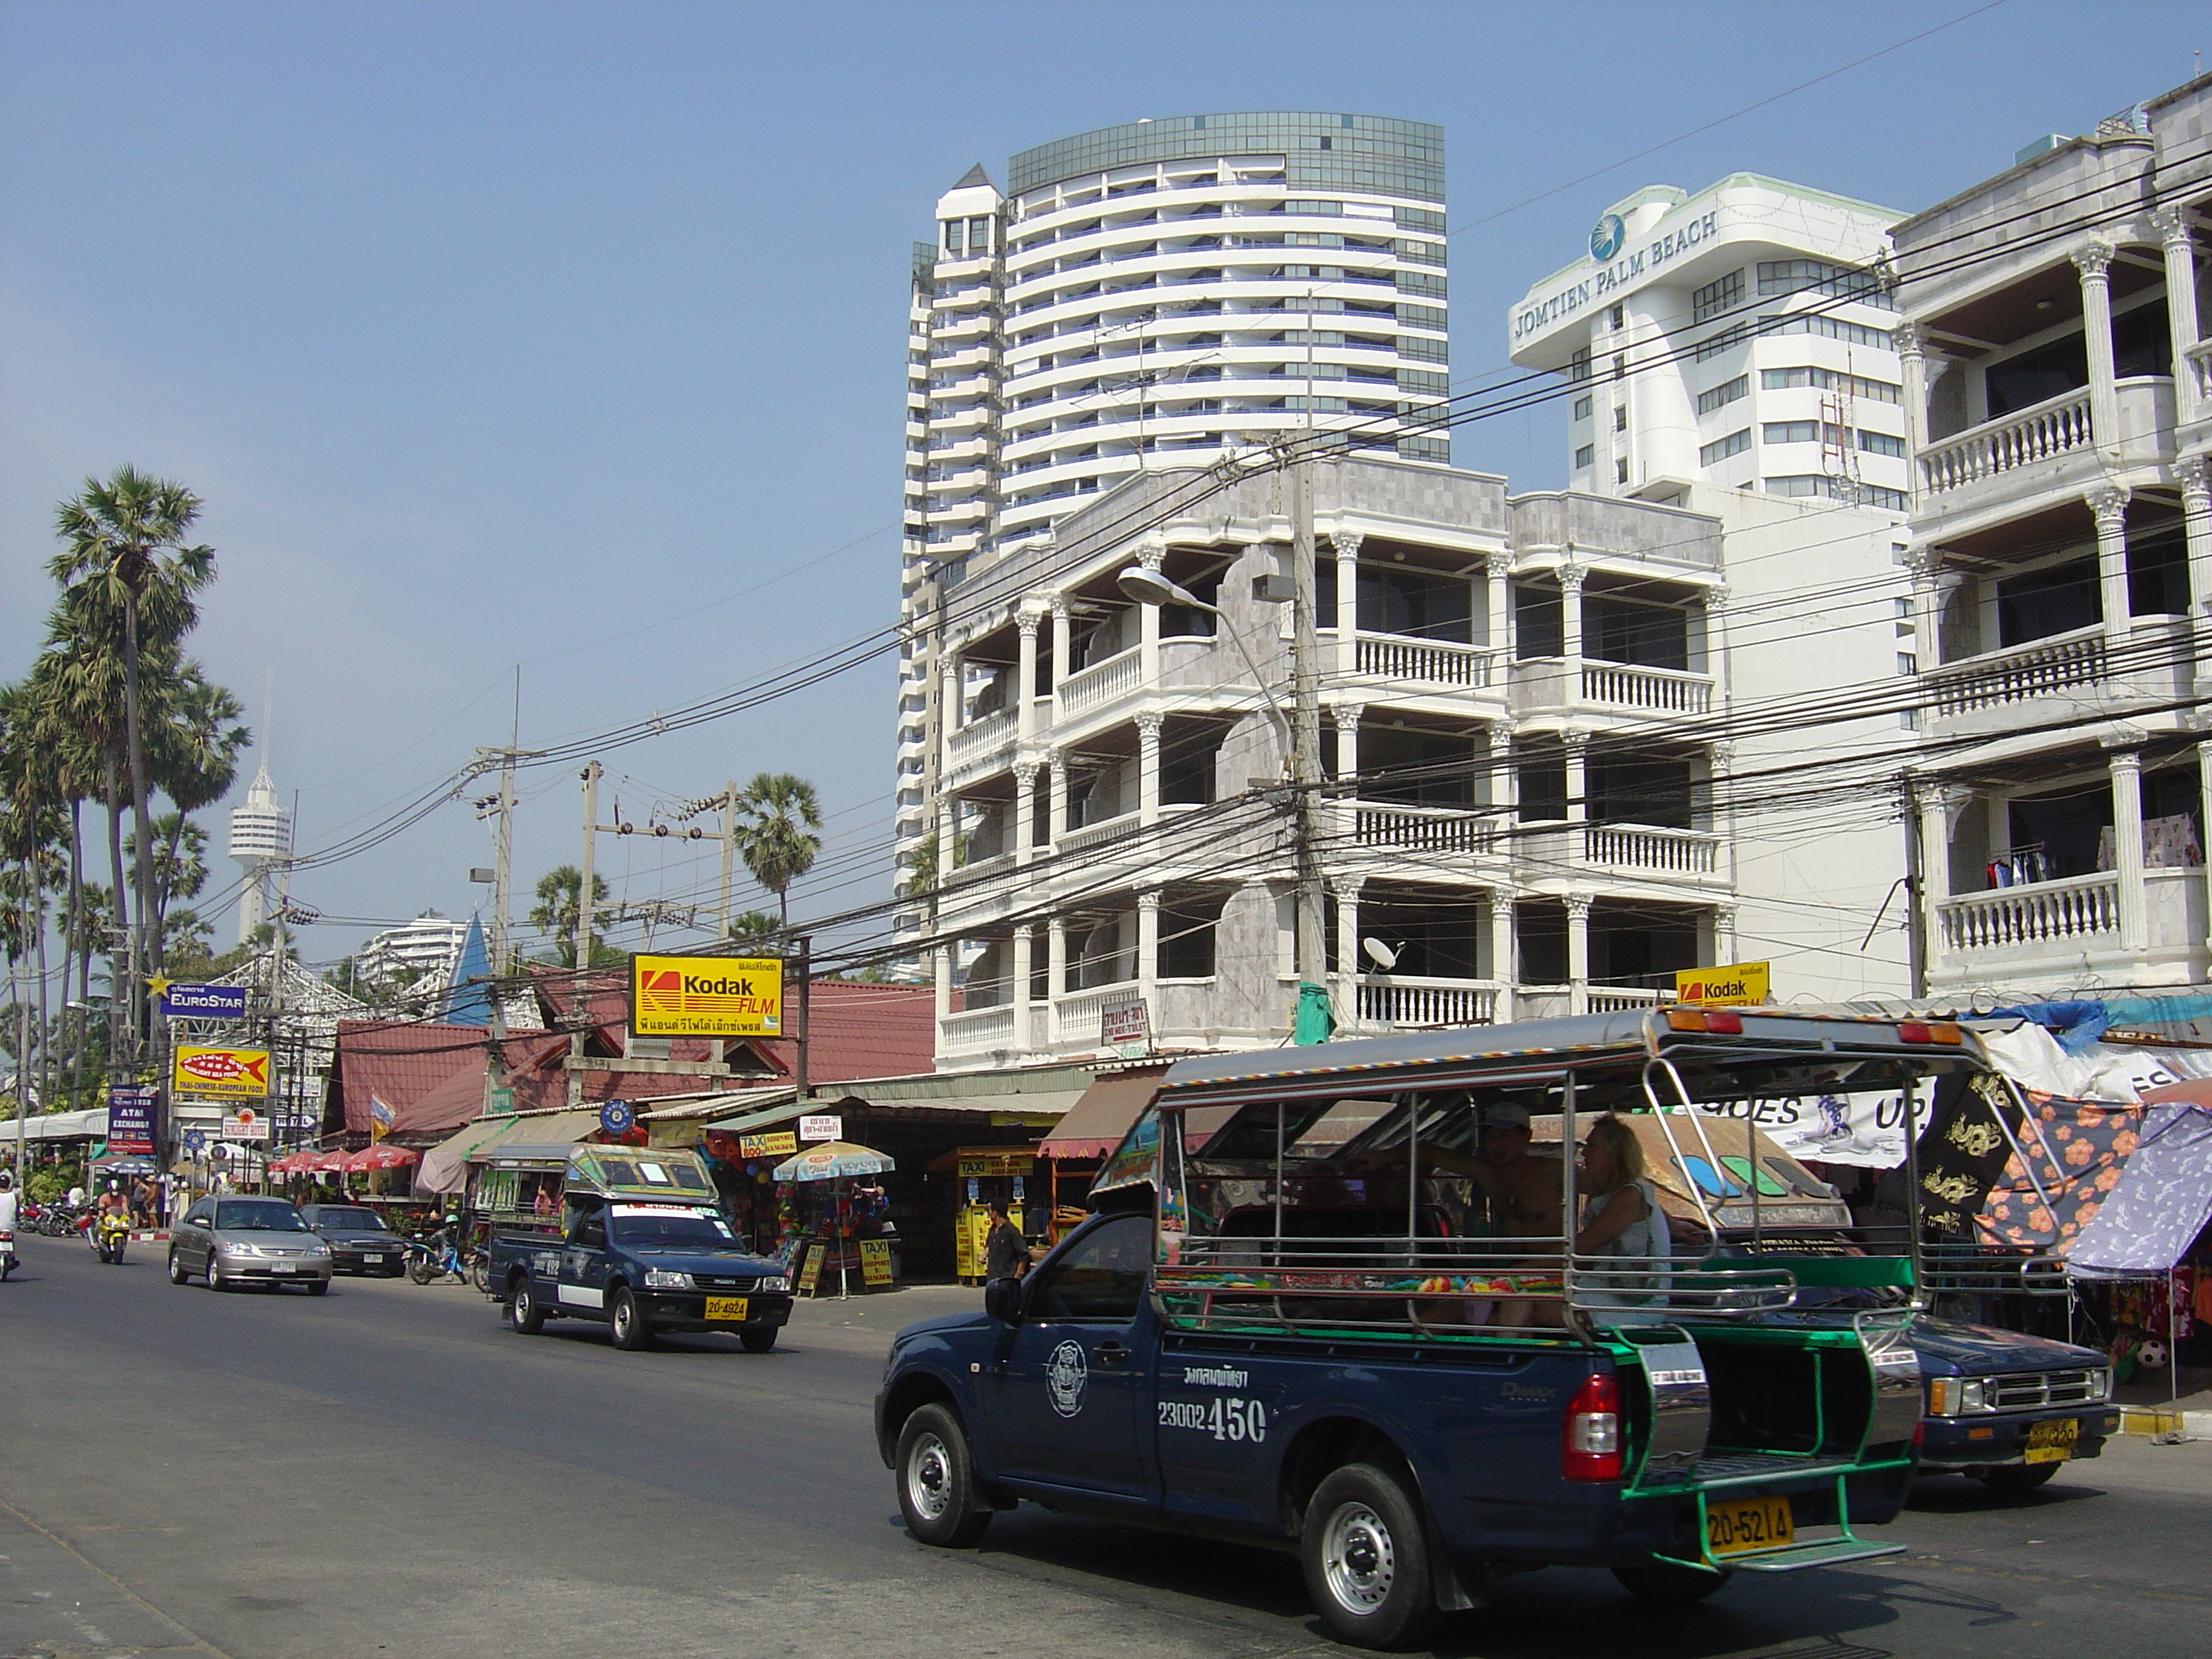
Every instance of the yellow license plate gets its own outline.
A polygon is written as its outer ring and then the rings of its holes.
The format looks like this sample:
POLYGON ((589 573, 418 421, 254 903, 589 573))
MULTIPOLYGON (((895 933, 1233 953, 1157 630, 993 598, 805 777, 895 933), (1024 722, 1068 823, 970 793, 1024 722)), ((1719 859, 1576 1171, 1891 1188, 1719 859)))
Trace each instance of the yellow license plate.
POLYGON ((705 1317, 710 1321, 744 1322, 748 1316, 749 1299, 744 1297, 708 1297, 705 1305, 705 1317))
POLYGON ((2070 1459, 2079 1432, 2078 1419, 2068 1419, 2032 1425, 2029 1430, 2024 1447, 2024 1462, 2029 1464, 2063 1462, 2070 1459))
POLYGON ((1787 1497, 1774 1496, 1708 1504, 1706 1516, 1708 1552, 1714 1557, 1782 1547, 1792 1544, 1794 1534, 1793 1517, 1787 1497))

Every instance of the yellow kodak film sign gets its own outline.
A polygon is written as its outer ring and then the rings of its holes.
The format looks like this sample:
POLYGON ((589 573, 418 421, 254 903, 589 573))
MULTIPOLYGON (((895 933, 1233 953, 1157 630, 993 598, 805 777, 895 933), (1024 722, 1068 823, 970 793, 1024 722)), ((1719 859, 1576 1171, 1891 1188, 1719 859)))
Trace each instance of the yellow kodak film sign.
POLYGON ((270 1093, 270 1052, 262 1049, 179 1045, 173 1051, 172 1094, 228 1098, 261 1097, 270 1093))
POLYGON ((783 962, 775 958, 639 955, 632 957, 632 1030, 641 1036, 781 1036, 783 962))
POLYGON ((1678 1001, 1713 1006, 1764 1006, 1769 1002, 1771 989, 1771 963, 1765 961, 1676 970, 1676 995, 1678 1001))

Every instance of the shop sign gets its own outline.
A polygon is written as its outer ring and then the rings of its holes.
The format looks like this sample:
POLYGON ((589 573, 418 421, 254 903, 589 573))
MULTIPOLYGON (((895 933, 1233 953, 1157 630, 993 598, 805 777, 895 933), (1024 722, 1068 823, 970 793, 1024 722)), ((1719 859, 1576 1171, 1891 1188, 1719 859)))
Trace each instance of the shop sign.
POLYGON ((1515 343, 1548 329, 1587 307, 1638 286, 1660 268, 1718 239, 1718 210, 1690 217, 1651 239, 1643 246, 1623 254, 1624 236, 1619 218, 1609 215, 1593 231, 1590 240, 1591 265, 1551 295, 1512 313, 1510 336, 1515 343))
POLYGON ((498 1087, 489 1090, 485 1115, 489 1116, 510 1115, 515 1112, 514 1092, 511 1087, 498 1087))
POLYGON ((957 1173, 961 1177, 985 1177, 1029 1175, 1034 1169, 1034 1155, 1028 1152, 963 1151, 958 1155, 957 1173))
POLYGON ((227 1098, 261 1097, 270 1093, 270 1054, 268 1050, 186 1045, 179 1045, 175 1051, 172 1084, 173 1093, 227 1098))
POLYGON ((1771 1000, 1771 963, 1766 961, 1677 970, 1675 991, 1677 1001, 1707 1005, 1752 1006, 1767 1006, 1771 1000))
POLYGON ((810 1243, 807 1247, 798 1279, 798 1287, 800 1294, 811 1296, 815 1293, 819 1281, 826 1246, 819 1243, 810 1243))
POLYGON ((776 958, 638 955, 632 956, 630 1031, 641 1037, 689 1036, 738 1036, 781 1035, 783 963, 776 958))
POLYGON ((811 1144, 842 1139, 843 1133, 842 1117, 836 1115, 804 1115, 798 1119, 797 1138, 801 1144, 811 1144))
POLYGON ((893 1282, 890 1243, 886 1240, 860 1240, 859 1246, 863 1285, 888 1286, 893 1282))
POLYGON ((791 1130, 765 1133, 740 1135, 738 1139, 739 1157, 746 1159, 781 1158, 795 1155, 799 1148, 797 1136, 791 1130))
POLYGON ((226 1113, 222 1121, 222 1139, 240 1142, 265 1141, 270 1138, 270 1121, 265 1112, 255 1107, 241 1106, 234 1112, 226 1113))
POLYGON ((160 1012, 167 1017, 207 1019, 238 1019, 246 1017, 248 994, 244 987, 171 983, 161 994, 160 1012))
POLYGON ((1140 999, 1129 1003, 1105 1007, 1101 1015, 1101 1045, 1115 1049, 1124 1058, 1137 1058, 1149 1053, 1152 1046, 1146 1004, 1140 999))
POLYGON ((113 1085, 109 1088, 106 1123, 106 1146, 110 1153, 151 1154, 155 1149, 155 1134, 158 1094, 152 1087, 113 1085))

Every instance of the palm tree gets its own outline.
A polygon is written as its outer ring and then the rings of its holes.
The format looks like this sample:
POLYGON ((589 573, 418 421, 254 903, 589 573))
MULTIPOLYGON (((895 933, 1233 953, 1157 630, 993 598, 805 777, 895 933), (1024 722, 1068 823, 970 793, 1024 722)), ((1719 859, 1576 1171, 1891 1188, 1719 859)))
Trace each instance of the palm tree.
POLYGON ((778 932, 781 925, 776 915, 756 910, 748 910, 731 917, 726 926, 725 937, 732 940, 749 944, 764 943, 778 932))
POLYGON ((781 929, 788 929, 788 887, 811 867, 823 844, 818 834, 823 820, 814 786, 794 775, 759 773, 738 795, 737 837, 739 853, 756 881, 778 898, 781 929))
MULTIPOLYGON (((553 959, 559 966, 576 967, 575 941, 581 873, 575 865, 565 864, 554 868, 539 879, 534 890, 538 902, 529 914, 529 924, 550 936, 554 949, 553 959)), ((620 959, 619 953, 602 945, 595 929, 590 936, 589 966, 620 959)), ((605 879, 595 873, 592 879, 592 902, 595 914, 610 895, 605 879)))
POLYGON ((179 483, 151 477, 125 464, 106 480, 88 477, 78 494, 58 505, 55 524, 66 546, 48 562, 48 573, 64 590, 61 611, 72 613, 87 639, 120 655, 124 684, 124 733, 139 885, 134 896, 137 924, 132 980, 159 968, 159 939, 149 932, 153 852, 149 796, 150 779, 142 699, 142 652, 149 644, 174 647, 198 619, 193 596, 215 579, 213 549, 185 541, 201 508, 201 500, 179 483))

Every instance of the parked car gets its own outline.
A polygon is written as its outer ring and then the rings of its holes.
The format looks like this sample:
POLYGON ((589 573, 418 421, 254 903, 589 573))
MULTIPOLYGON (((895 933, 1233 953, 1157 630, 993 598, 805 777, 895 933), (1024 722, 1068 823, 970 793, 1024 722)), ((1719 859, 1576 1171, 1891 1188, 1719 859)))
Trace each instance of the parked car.
POLYGON ((296 1207, 283 1199, 234 1195, 210 1195, 196 1202, 173 1228, 167 1267, 171 1284, 179 1285, 203 1276, 210 1290, 223 1291, 250 1283, 270 1285, 301 1284, 318 1297, 329 1291, 334 1259, 330 1245, 310 1229, 296 1207))
POLYGON ((398 1277, 404 1272, 409 1246, 375 1211, 359 1205, 311 1204, 301 1206, 301 1218, 331 1249, 333 1273, 356 1276, 398 1277))
POLYGON ((2119 1429, 2119 1413, 2111 1405, 2112 1374, 2107 1356, 2094 1349, 1999 1329, 1923 1316, 1912 1326, 1911 1337, 1928 1392, 1918 1474, 1958 1473, 1978 1479, 1996 1492, 2015 1494, 2034 1490, 2052 1478, 2065 1462, 2099 1456, 2106 1437, 2119 1429))

